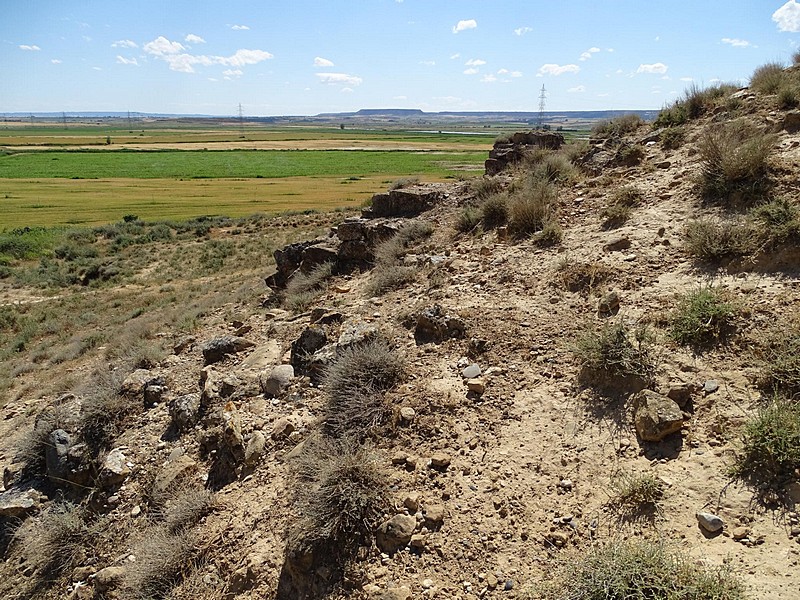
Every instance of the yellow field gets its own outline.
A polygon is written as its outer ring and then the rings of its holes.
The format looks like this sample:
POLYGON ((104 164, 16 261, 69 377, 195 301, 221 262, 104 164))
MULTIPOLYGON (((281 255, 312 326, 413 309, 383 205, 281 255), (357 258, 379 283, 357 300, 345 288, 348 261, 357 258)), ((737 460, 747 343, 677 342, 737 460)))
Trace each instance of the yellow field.
POLYGON ((386 189, 387 183, 399 178, 401 174, 376 176, 353 180, 336 177, 295 177, 276 179, 209 179, 191 180, 157 179, 114 179, 80 180, 61 179, 3 180, 0 196, 0 229, 27 226, 44 226, 74 224, 95 225, 118 221, 126 214, 137 214, 142 220, 185 219, 201 214, 235 216, 309 209, 325 210, 345 206, 358 206, 377 192, 386 189))

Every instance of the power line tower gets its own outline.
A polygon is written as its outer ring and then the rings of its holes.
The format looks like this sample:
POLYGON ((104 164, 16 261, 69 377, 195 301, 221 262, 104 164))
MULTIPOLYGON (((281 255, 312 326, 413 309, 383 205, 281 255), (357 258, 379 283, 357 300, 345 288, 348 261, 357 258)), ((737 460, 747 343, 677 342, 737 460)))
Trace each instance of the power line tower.
POLYGON ((241 137, 244 137, 244 126, 243 111, 241 103, 239 103, 238 108, 238 117, 240 133, 241 137))
POLYGON ((67 125, 67 120, 66 113, 62 111, 62 120, 63 126, 65 130, 68 128, 67 125))
POLYGON ((133 128, 132 127, 132 125, 131 114, 129 110, 127 112, 127 121, 129 129, 133 128))
POLYGON ((546 99, 546 92, 545 85, 543 84, 540 92, 539 99, 539 113, 537 123, 537 129, 542 129, 544 122, 544 115, 546 99))

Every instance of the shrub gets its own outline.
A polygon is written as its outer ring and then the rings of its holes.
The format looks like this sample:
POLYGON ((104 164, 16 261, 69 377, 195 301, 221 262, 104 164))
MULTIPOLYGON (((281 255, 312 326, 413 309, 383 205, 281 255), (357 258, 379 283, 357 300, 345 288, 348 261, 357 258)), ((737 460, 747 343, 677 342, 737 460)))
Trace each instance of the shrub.
POLYGON ((504 193, 500 193, 489 196, 480 207, 482 214, 482 220, 484 229, 489 230, 506 224, 508 220, 509 215, 508 198, 508 194, 504 193))
POLYGON ((412 186, 420 183, 420 179, 417 177, 408 177, 406 178, 401 178, 396 180, 389 186, 389 190, 395 190, 404 188, 412 186))
POLYGON ((678 148, 682 145, 685 138, 685 129, 681 126, 671 126, 664 129, 659 136, 659 138, 663 148, 673 150, 678 148))
POLYGON ((352 561, 360 547, 369 544, 387 501, 386 477, 381 471, 375 458, 366 448, 350 440, 333 440, 323 437, 308 442, 296 462, 299 481, 296 490, 295 508, 302 517, 294 525, 289 533, 288 550, 295 553, 310 553, 318 560, 339 568, 352 561))
POLYGON ((612 493, 609 503, 612 508, 619 513, 632 516, 655 511, 660 512, 661 508, 660 503, 664 493, 664 487, 661 481, 652 473, 635 473, 619 471, 612 477, 610 486, 612 493))
POLYGON ((744 256, 754 253, 760 243, 758 230, 748 218, 720 219, 701 219, 688 222, 684 232, 684 245, 687 252, 697 258, 709 261, 718 261, 723 259, 744 256))
POLYGON ((333 267, 332 263, 323 263, 313 267, 311 271, 307 273, 300 271, 296 272, 287 283, 284 293, 283 302, 286 307, 295 312, 302 311, 318 297, 323 291, 327 281, 332 275, 333 267))
POLYGON ((165 527, 155 527, 147 528, 139 543, 135 545, 133 552, 136 557, 136 561, 127 565, 125 574, 120 590, 121 597, 133 600, 152 600, 156 598, 165 598, 183 577, 185 572, 191 569, 196 553, 197 536, 192 531, 182 531, 178 534, 172 534, 165 527))
POLYGON ((563 287, 572 292, 579 292, 587 295, 592 293, 597 286, 611 278, 614 272, 600 262, 584 263, 574 262, 565 258, 558 266, 558 279, 563 287))
POLYGON ((509 204, 509 229, 518 236, 528 236, 543 229, 545 223, 552 219, 557 198, 557 189, 552 183, 545 181, 533 181, 527 183, 525 187, 514 194, 509 204))
POLYGON ((785 85, 780 88, 777 94, 777 103, 779 108, 785 110, 795 108, 800 104, 800 89, 794 85, 785 85))
POLYGON ((546 600, 746 600, 744 584, 727 569, 703 567, 688 557, 670 550, 663 543, 648 541, 612 541, 606 544, 595 546, 583 554, 562 561, 555 575, 555 580, 547 585, 534 597, 546 600))
POLYGON ((94 456, 111 447, 115 438, 122 432, 125 421, 129 418, 136 408, 141 406, 141 398, 130 398, 119 393, 120 387, 125 375, 121 370, 116 371, 96 370, 82 388, 81 392, 84 397, 78 419, 77 428, 90 451, 94 456))
POLYGON ((402 226, 394 236, 386 240, 377 246, 375 250, 375 264, 388 265, 397 263, 406 253, 409 248, 414 244, 422 240, 431 236, 433 232, 433 226, 430 222, 416 219, 407 222, 402 226))
POLYGON ((640 189, 633 186, 625 186, 614 191, 609 198, 606 206, 601 212, 601 216, 604 220, 602 226, 605 230, 621 226, 629 219, 632 208, 640 205, 644 196, 640 189))
POLYGON ((585 140, 572 140, 572 141, 564 145, 560 148, 559 152, 574 164, 580 161, 580 159, 589 151, 589 143, 585 140))
POLYGON ((684 92, 682 96, 671 105, 662 109, 653 124, 654 128, 674 127, 679 126, 692 119, 696 119, 728 97, 738 89, 736 85, 728 83, 720 83, 704 88, 695 83, 691 83, 684 92))
POLYGON ((761 366, 761 374, 760 383, 763 388, 778 391, 791 396, 800 393, 800 330, 795 327, 780 331, 774 331, 766 338, 766 342, 760 350, 759 355, 761 366))
POLYGON ((772 245, 791 242, 796 243, 800 242, 800 220, 797 207, 792 203, 784 198, 779 198, 758 206, 751 213, 754 218, 763 225, 765 236, 772 245))
POLYGON ((591 383, 600 385, 613 384, 615 379, 624 380, 636 380, 648 384, 652 381, 655 373, 651 334, 642 326, 633 331, 621 320, 604 324, 599 330, 589 330, 578 339, 575 351, 577 357, 584 370, 581 377, 591 383))
POLYGON ((395 264, 382 265, 374 270, 364 289, 366 296, 371 297, 382 295, 390 291, 399 289, 415 281, 417 276, 417 269, 412 266, 406 266, 395 264))
POLYGON ((491 177, 481 177, 470 181, 470 190, 477 199, 486 199, 502 191, 502 183, 498 179, 491 177))
POLYGON ((16 459, 24 464, 25 474, 32 476, 42 476, 46 473, 45 456, 46 450, 50 443, 49 437, 52 432, 70 426, 70 413, 68 407, 62 404, 49 407, 42 412, 36 419, 33 427, 25 432, 17 442, 16 453, 16 459))
POLYGON ((731 206, 752 204, 762 198, 768 189, 768 160, 774 139, 772 135, 767 135, 749 123, 736 121, 724 125, 711 127, 701 141, 699 147, 701 170, 699 181, 699 191, 706 200, 721 201, 731 206))
POLYGON ((670 337, 681 345, 691 346, 697 349, 707 347, 717 342, 726 335, 733 327, 732 321, 735 315, 735 309, 731 304, 725 301, 721 292, 717 289, 708 286, 686 294, 680 300, 678 306, 672 314, 670 320, 670 337))
POLYGON ((166 498, 153 500, 161 500, 153 513, 157 520, 162 521, 169 532, 173 534, 178 534, 194 526, 204 517, 211 513, 216 505, 216 497, 212 491, 198 486, 185 485, 179 487, 166 498))
POLYGON ((638 114, 631 113, 606 121, 596 124, 591 131, 591 137, 603 139, 620 137, 636 130, 643 122, 638 114))
POLYGON ((776 398, 755 417, 745 425, 742 441, 742 448, 731 469, 732 475, 773 490, 781 489, 786 483, 797 477, 800 466, 800 404, 776 398))
POLYGON ((455 227, 459 232, 466 233, 473 231, 481 222, 482 216, 481 210, 473 206, 465 206, 457 217, 455 227))
POLYGON ((770 62, 756 68, 750 79, 750 88, 763 94, 775 94, 787 80, 787 75, 782 64, 777 62, 770 62))
POLYGON ((75 566, 85 558, 85 554, 98 531, 87 524, 86 513, 82 507, 66 503, 55 505, 42 514, 38 519, 27 522, 16 532, 15 537, 21 548, 23 554, 30 563, 36 567, 36 579, 48 583, 75 566))
POLYGON ((549 217, 543 224, 542 231, 535 235, 534 241, 541 246, 552 246, 560 244, 563 239, 563 230, 558 220, 553 217, 549 217))
POLYGON ((551 152, 545 155, 542 160, 535 165, 531 173, 531 177, 555 183, 564 183, 573 182, 578 179, 579 171, 568 157, 560 153, 551 152))
POLYGON ((351 395, 362 392, 378 392, 388 390, 402 380, 406 371, 405 361, 401 354, 393 348, 383 336, 377 336, 367 341, 350 347, 341 352, 331 365, 324 372, 324 388, 333 405, 345 400, 351 395))

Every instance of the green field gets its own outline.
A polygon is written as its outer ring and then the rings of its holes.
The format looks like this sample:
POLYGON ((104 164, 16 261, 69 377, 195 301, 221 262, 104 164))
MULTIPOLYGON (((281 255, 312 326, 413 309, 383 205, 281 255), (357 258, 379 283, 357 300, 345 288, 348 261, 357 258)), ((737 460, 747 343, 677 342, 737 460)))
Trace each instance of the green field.
POLYGON ((435 152, 311 150, 258 150, 226 150, 220 151, 70 151, 24 152, 0 156, 0 179, 40 178, 99 179, 120 178, 154 178, 177 179, 208 178, 276 178, 306 176, 360 176, 379 173, 404 173, 442 177, 481 165, 486 156, 484 152, 443 153, 435 152))

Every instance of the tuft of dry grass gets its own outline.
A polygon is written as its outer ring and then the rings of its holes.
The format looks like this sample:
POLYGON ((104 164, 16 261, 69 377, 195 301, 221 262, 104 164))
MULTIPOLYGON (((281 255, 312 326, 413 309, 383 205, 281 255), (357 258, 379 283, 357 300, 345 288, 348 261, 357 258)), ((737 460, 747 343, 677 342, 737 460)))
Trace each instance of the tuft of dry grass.
POLYGON ((292 275, 287 284, 283 296, 283 305, 294 312, 300 312, 309 306, 324 290, 326 283, 332 275, 333 267, 332 263, 324 263, 314 267, 310 272, 306 273, 299 271, 292 275))
POLYGON ((602 228, 609 229, 619 227, 625 223, 629 219, 633 208, 637 207, 642 203, 644 196, 640 189, 634 186, 625 186, 614 191, 610 196, 607 201, 606 207, 600 212, 603 219, 602 228))
POLYGON ((784 69, 784 65, 777 62, 770 62, 756 68, 750 78, 750 88, 762 94, 776 94, 779 90, 786 82, 788 75, 784 69))
POLYGON ((133 551, 136 561, 128 565, 119 591, 122 597, 134 600, 150 600, 168 597, 169 593, 183 578, 186 574, 195 568, 197 536, 194 532, 185 530, 177 534, 172 533, 165 527, 154 526, 147 529, 133 551))
POLYGON ((713 262, 728 258, 732 258, 746 256, 754 253, 760 245, 760 232, 750 219, 739 217, 729 219, 715 219, 707 218, 689 221, 684 229, 684 247, 688 254, 699 259, 713 262))
POLYGON ((522 189, 515 192, 509 203, 509 228, 511 232, 520 237, 527 237, 543 229, 545 224, 554 220, 556 211, 557 195, 557 188, 552 182, 539 180, 534 180, 526 183, 522 189))
POLYGON ((613 322, 608 322, 598 329, 589 328, 578 338, 574 352, 583 369, 581 378, 588 383, 602 387, 614 387, 629 382, 640 382, 646 386, 654 380, 656 368, 654 357, 654 340, 649 331, 642 326, 632 330, 619 318, 613 322))
POLYGON ((509 197, 507 193, 499 193, 490 196, 484 201, 480 208, 482 215, 483 229, 488 230, 505 225, 509 217, 509 197))
POLYGON ((704 199, 720 203, 731 208, 753 205, 762 200, 769 188, 769 158, 774 142, 774 136, 767 134, 747 121, 737 120, 720 125, 710 126, 699 145, 701 171, 698 180, 698 190, 704 199))

